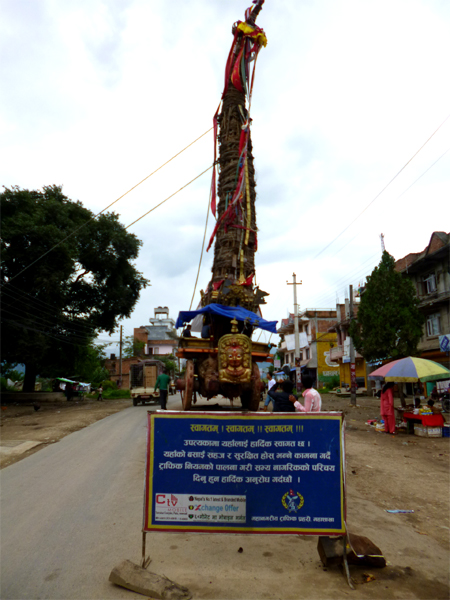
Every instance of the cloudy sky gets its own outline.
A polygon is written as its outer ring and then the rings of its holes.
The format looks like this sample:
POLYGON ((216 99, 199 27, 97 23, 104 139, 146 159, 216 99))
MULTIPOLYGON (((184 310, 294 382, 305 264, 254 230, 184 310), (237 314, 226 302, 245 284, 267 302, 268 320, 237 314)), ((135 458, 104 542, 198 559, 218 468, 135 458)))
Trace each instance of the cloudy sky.
MULTIPOLYGON (((397 259, 425 248, 434 230, 449 231, 450 144, 450 80, 448 76, 450 1, 440 0, 267 0, 257 22, 265 30, 269 44, 259 54, 252 105, 254 157, 257 174, 257 220, 259 232, 256 279, 261 288, 270 293, 262 316, 278 321, 293 309, 292 273, 303 282, 297 292, 300 308, 334 308, 337 297, 342 302, 350 284, 362 282, 381 258, 380 232, 385 234, 386 249, 397 259)), ((98 213, 209 129, 223 90, 224 66, 232 40, 231 25, 242 18, 251 0, 0 0, 1 89, 0 94, 0 178, 3 185, 34 189, 53 184, 63 185, 64 194, 98 213)), ((125 334, 130 335, 134 327, 147 324, 155 306, 168 306, 172 317, 190 308, 204 234, 210 183, 210 171, 130 228, 144 243, 136 266, 150 281, 131 318, 123 322, 125 334)), ((208 168, 213 162, 213 140, 211 132, 111 207, 126 227, 208 168)), ((212 251, 204 254, 194 305, 211 277, 212 251)), ((207 239, 214 227, 209 217, 207 239)))

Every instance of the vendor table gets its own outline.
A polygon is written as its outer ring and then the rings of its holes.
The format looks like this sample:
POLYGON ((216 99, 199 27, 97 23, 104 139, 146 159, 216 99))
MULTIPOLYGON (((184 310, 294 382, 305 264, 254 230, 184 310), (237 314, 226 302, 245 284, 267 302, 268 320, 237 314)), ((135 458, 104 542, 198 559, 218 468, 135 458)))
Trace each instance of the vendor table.
POLYGON ((411 412, 404 412, 402 416, 403 420, 407 423, 407 427, 408 433, 413 433, 413 427, 414 421, 420 422, 423 426, 432 427, 443 427, 445 420, 441 414, 435 414, 427 415, 415 414, 411 412))

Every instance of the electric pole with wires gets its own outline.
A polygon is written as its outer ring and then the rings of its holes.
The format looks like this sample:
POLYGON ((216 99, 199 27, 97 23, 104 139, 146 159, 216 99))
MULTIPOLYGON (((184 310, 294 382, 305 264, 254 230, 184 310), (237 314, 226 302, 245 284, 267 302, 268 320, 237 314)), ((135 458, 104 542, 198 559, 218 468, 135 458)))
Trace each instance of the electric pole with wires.
POLYGON ((294 358, 295 356, 296 379, 296 385, 297 391, 300 391, 301 372, 300 361, 299 333, 298 313, 297 290, 296 286, 302 284, 302 281, 296 283, 296 275, 297 274, 293 273, 293 283, 286 281, 287 285, 293 285, 294 297, 294 331, 295 347, 295 351, 294 358))

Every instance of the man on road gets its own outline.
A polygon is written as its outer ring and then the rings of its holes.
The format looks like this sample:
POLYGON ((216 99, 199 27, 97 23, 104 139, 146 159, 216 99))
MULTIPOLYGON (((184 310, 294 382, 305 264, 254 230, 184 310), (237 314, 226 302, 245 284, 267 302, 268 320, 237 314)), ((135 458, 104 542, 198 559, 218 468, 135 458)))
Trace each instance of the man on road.
POLYGON ((167 397, 168 393, 168 389, 170 382, 170 377, 167 373, 167 369, 164 369, 163 373, 158 376, 155 385, 155 393, 159 388, 160 392, 160 402, 162 410, 166 410, 167 397))
MULTIPOLYGON (((268 381, 267 385, 268 387, 268 393, 271 389, 276 383, 275 379, 273 378, 271 373, 268 373, 267 377, 268 381)), ((268 406, 271 401, 273 401, 269 394, 267 394, 264 406, 264 411, 268 411, 268 406)))

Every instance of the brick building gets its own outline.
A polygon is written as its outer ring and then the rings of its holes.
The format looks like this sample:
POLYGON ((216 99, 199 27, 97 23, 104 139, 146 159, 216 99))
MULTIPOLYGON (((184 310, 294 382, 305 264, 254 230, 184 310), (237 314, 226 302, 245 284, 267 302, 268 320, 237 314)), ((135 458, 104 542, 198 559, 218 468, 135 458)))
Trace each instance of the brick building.
MULTIPOLYGON (((109 372, 110 380, 116 383, 119 388, 120 374, 120 359, 115 354, 111 354, 109 359, 105 360, 105 367, 109 372)), ((131 358, 122 358, 122 382, 121 389, 130 389, 130 378, 129 380, 130 365, 138 363, 140 359, 139 357, 135 357, 131 358)))

